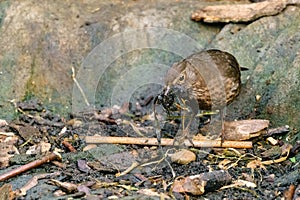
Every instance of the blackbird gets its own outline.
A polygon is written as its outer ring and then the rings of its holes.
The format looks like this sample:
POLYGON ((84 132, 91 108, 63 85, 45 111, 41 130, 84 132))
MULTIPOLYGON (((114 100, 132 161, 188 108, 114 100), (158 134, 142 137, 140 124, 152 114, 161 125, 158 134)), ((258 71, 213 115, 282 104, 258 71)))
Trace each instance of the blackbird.
MULTIPOLYGON (((212 49, 195 53, 173 65, 168 71, 165 77, 165 83, 164 96, 167 97, 169 93, 176 93, 191 110, 193 118, 197 114, 198 110, 220 110, 222 129, 221 134, 224 130, 223 116, 225 107, 229 104, 239 95, 241 87, 241 68, 234 56, 229 53, 220 50, 212 49)), ((190 120, 185 128, 184 132, 188 132, 186 130, 190 125, 192 120, 190 120)))

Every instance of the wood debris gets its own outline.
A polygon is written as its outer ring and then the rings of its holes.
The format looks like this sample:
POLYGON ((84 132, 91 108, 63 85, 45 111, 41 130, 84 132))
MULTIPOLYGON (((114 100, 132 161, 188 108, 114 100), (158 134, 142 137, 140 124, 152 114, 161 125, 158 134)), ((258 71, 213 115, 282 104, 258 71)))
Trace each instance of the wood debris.
POLYGON ((12 189, 12 185, 10 184, 5 184, 1 187, 0 188, 0 199, 3 200, 11 200, 15 199, 15 193, 12 189))
POLYGON ((299 200, 300 198, 300 185, 299 183, 294 192, 293 199, 294 200, 299 200))
MULTIPOLYGON (((1 127, 0 134, 0 144, 12 144, 19 148, 20 156, 16 155, 10 159, 8 164, 12 165, 17 164, 22 166, 0 176, 0 181, 4 181, 21 173, 51 161, 49 172, 55 172, 64 178, 46 182, 58 186, 54 196, 64 198, 90 198, 101 199, 122 197, 131 193, 135 195, 146 195, 164 198, 188 199, 190 195, 202 195, 206 198, 216 194, 231 194, 231 187, 250 194, 258 199, 257 194, 261 194, 261 189, 254 184, 259 181, 276 183, 269 189, 274 189, 272 195, 282 191, 277 190, 280 183, 286 185, 285 189, 298 180, 297 174, 298 170, 282 179, 278 175, 284 177, 284 172, 277 170, 268 175, 270 169, 276 169, 276 163, 282 162, 292 164, 299 159, 295 156, 292 162, 290 150, 294 155, 299 151, 300 142, 295 143, 293 148, 284 140, 282 134, 286 134, 290 127, 285 126, 273 129, 268 129, 269 121, 256 119, 224 122, 224 142, 220 138, 208 139, 210 132, 205 136, 198 134, 193 137, 185 138, 179 146, 175 146, 176 135, 181 129, 180 115, 171 115, 175 118, 164 118, 165 115, 158 112, 156 117, 151 111, 138 110, 148 105, 151 98, 145 98, 145 102, 139 104, 139 108, 132 109, 128 104, 124 105, 124 109, 117 106, 100 110, 89 110, 78 115, 72 114, 71 119, 65 119, 46 112, 38 113, 33 112, 34 106, 29 107, 25 105, 21 108, 30 110, 30 115, 22 110, 20 121, 10 122, 1 127), (39 160, 31 161, 38 158, 23 156, 26 152, 35 155, 43 155, 48 152, 50 147, 57 152, 61 152, 63 157, 63 163, 54 160, 60 160, 60 157, 51 153, 39 160), (158 143, 157 132, 161 134, 161 147, 157 147, 158 143), (101 188, 100 193, 95 195, 95 189, 101 188), (192 175, 207 170, 211 171, 202 174, 192 175), (98 145, 102 143, 109 143, 110 145, 98 145), (112 145, 110 144, 130 144, 128 145, 112 145), (156 126, 156 121, 163 123, 156 126), (19 140, 23 143, 15 143, 19 140), (180 149, 183 145, 186 149, 180 149)), ((39 178, 48 179, 50 177, 38 174, 25 184, 22 188, 12 191, 14 195, 30 198, 33 188, 41 188, 39 178)), ((3 189, 4 194, 9 194, 12 190, 8 187, 3 189)), ((289 141, 292 141, 295 132, 292 128, 289 141)), ((205 118, 215 113, 206 113, 206 115, 196 116, 205 118)), ((18 176, 15 180, 21 180, 24 176, 18 176)), ((13 149, 5 147, 10 154, 13 149)), ((34 174, 36 170, 31 170, 30 174, 34 174)))
POLYGON ((47 178, 53 176, 59 176, 60 174, 60 172, 53 172, 55 173, 51 173, 41 174, 37 175, 32 178, 22 187, 18 190, 16 191, 16 195, 19 196, 25 196, 28 190, 29 190, 34 187, 38 184, 38 180, 41 179, 47 178))
POLYGON ((289 157, 289 153, 292 147, 290 144, 286 144, 282 146, 281 149, 281 154, 282 156, 280 158, 276 159, 268 160, 260 162, 264 165, 270 165, 275 163, 279 163, 284 161, 289 157))
POLYGON ((289 190, 284 191, 284 199, 287 200, 292 200, 297 198, 293 198, 295 191, 296 188, 295 185, 292 184, 288 189, 289 190))
POLYGON ((264 133, 268 127, 269 125, 269 120, 266 120, 255 119, 251 120, 242 120, 229 122, 225 122, 224 138, 227 140, 247 140, 251 138, 256 137, 264 133))
POLYGON ((186 177, 184 178, 180 178, 176 179, 172 187, 172 191, 175 192, 186 193, 190 193, 194 195, 201 195, 205 193, 206 192, 217 190, 223 186, 227 185, 227 184, 231 183, 232 179, 231 175, 226 171, 222 170, 217 170, 219 171, 214 171, 186 177))
POLYGON ((247 4, 240 4, 218 5, 208 6, 200 9, 192 14, 191 19, 196 20, 194 21, 199 21, 204 20, 202 21, 210 23, 225 22, 225 23, 232 22, 246 22, 253 21, 261 17, 275 15, 281 12, 288 4, 288 0, 268 0, 260 2, 247 4))
POLYGON ((8 179, 15 176, 20 174, 31 169, 39 166, 50 161, 60 158, 59 154, 55 153, 52 153, 48 155, 43 157, 42 159, 31 162, 27 164, 14 169, 6 173, 0 175, 0 182, 8 179))

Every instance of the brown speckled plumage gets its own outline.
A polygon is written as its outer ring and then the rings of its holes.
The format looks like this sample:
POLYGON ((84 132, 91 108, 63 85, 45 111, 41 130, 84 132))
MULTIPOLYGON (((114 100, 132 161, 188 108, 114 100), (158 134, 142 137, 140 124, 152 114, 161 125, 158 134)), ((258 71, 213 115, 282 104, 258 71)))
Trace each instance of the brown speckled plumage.
POLYGON ((165 84, 170 88, 174 88, 183 92, 184 91, 188 96, 188 98, 197 100, 199 105, 199 109, 203 110, 220 109, 224 107, 228 104, 233 101, 235 97, 239 95, 241 84, 240 75, 240 67, 234 56, 226 52, 218 50, 207 50, 196 53, 174 64, 169 70, 165 78, 165 84))

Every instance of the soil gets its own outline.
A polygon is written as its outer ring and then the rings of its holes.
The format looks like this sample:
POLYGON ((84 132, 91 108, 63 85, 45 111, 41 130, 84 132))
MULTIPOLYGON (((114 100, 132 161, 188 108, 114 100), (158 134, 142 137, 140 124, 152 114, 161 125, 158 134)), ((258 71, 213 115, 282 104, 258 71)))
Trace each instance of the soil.
MULTIPOLYGON (((281 199, 292 192, 288 189, 299 183, 298 153, 296 131, 285 131, 272 136, 279 143, 273 146, 263 136, 252 139, 253 149, 197 148, 188 148, 196 154, 196 160, 184 165, 172 162, 168 156, 162 159, 166 152, 174 152, 182 148, 189 149, 183 146, 177 147, 172 146, 159 148, 155 146, 103 144, 92 145, 85 142, 84 136, 93 135, 126 137, 140 137, 140 133, 147 137, 156 137, 155 133, 157 129, 151 116, 153 112, 153 97, 147 102, 138 102, 140 106, 131 106, 125 103, 122 107, 106 108, 99 110, 92 110, 70 115, 68 119, 60 117, 43 106, 40 102, 33 100, 17 104, 18 111, 16 120, 2 126, 1 132, 12 132, 18 138, 14 144, 20 154, 12 153, 8 165, 2 164, 0 174, 4 174, 12 169, 44 156, 49 152, 58 151, 63 159, 59 162, 49 162, 12 178, 1 182, 1 187, 5 184, 11 184, 16 199, 65 199, 69 198, 80 199, 158 199, 163 198, 163 193, 167 197, 177 199, 281 199), (216 188, 209 188, 203 195, 194 195, 190 193, 173 192, 174 181, 181 178, 219 170, 227 170, 232 178, 231 184, 239 180, 247 181, 255 186, 237 185, 222 189, 216 188), (27 190, 26 195, 17 195, 18 189, 22 188, 31 178, 39 174, 60 172, 39 180, 35 186, 27 190), (263 166, 260 161, 273 160, 286 156, 284 150, 288 143, 286 139, 287 134, 291 144, 288 155, 284 161, 263 166), (28 150, 34 146, 39 146, 42 142, 51 144, 50 148, 44 152, 36 151, 29 155, 28 150), (136 162, 140 165, 127 173, 123 172, 136 162), (74 184, 75 189, 67 191, 67 184, 74 184), (62 141, 66 141, 75 149, 74 153, 68 145, 63 145, 62 141), (64 184, 53 184, 57 181, 64 184), (282 151, 275 151, 275 147, 282 151), (122 171, 124 175, 118 176, 122 171), (251 162, 256 164, 250 166, 251 162)), ((170 120, 160 118, 158 121, 163 128, 162 137, 174 137, 180 125, 180 119, 170 120)), ((166 112, 161 109, 160 117, 166 112)), ((2 136, 1 142, 5 143, 2 136)), ((219 178, 223 177, 216 177, 217 182, 219 178)))

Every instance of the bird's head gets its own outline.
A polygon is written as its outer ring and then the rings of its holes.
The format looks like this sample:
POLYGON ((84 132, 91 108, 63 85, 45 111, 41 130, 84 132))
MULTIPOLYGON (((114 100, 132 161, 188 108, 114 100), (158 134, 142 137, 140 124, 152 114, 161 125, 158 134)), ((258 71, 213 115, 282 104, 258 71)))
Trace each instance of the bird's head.
POLYGON ((193 86, 192 88, 193 83, 196 81, 196 76, 195 71, 191 65, 187 60, 183 60, 178 63, 175 63, 168 71, 165 77, 165 87, 164 91, 166 96, 170 90, 171 90, 176 93, 182 95, 191 95, 189 94, 190 92, 191 94, 193 86))

